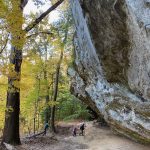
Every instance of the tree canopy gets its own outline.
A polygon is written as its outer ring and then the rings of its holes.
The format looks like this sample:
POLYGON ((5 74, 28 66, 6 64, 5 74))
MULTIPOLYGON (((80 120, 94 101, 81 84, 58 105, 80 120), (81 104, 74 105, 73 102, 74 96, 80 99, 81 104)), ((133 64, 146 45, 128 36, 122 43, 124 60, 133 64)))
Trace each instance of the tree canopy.
POLYGON ((88 118, 89 116, 85 106, 70 93, 70 82, 67 73, 67 69, 72 63, 73 59, 72 55, 73 49, 73 45, 72 41, 74 32, 73 22, 68 1, 60 0, 51 0, 50 3, 46 0, 34 0, 34 3, 37 7, 37 11, 43 4, 49 3, 50 5, 48 9, 42 12, 30 13, 29 15, 25 15, 23 10, 28 4, 28 0, 0 0, 0 108, 0 127, 1 135, 3 132, 3 141, 15 145, 20 143, 20 133, 22 134, 34 132, 35 133, 42 129, 44 123, 48 122, 54 125, 56 120, 79 118, 88 118), (59 18, 56 22, 50 23, 48 14, 56 9, 58 10, 59 18), (60 8, 56 8, 61 4, 60 8), (9 126, 12 122, 14 123, 10 126, 9 126))

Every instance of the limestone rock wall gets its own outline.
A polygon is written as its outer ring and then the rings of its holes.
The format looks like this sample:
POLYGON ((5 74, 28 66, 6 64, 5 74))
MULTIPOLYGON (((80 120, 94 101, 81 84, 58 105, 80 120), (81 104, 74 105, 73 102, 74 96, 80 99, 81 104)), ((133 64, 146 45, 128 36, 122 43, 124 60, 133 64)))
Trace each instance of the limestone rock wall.
POLYGON ((74 94, 93 108, 98 114, 103 116, 113 129, 122 134, 137 141, 144 143, 150 143, 150 40, 150 0, 70 0, 76 29, 76 33, 74 38, 75 52, 75 56, 74 67, 68 70, 72 82, 71 89, 74 94))

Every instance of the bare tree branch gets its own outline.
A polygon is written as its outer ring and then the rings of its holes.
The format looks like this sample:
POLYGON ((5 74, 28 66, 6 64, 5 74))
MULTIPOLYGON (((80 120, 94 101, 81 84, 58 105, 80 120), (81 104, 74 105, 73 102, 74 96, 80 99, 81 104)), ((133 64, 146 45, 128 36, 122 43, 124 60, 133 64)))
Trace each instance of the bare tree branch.
POLYGON ((6 47, 8 42, 9 37, 9 33, 7 37, 4 45, 0 51, 0 54, 2 54, 2 53, 6 47))
POLYGON ((28 32, 32 29, 44 19, 48 14, 59 6, 64 0, 60 0, 53 5, 47 10, 39 16, 39 17, 34 20, 36 21, 34 21, 25 28, 25 31, 28 32))
POLYGON ((33 36, 38 36, 39 34, 43 34, 52 35, 54 34, 48 31, 42 31, 44 32, 40 32, 34 33, 26 37, 28 39, 32 37, 33 36))

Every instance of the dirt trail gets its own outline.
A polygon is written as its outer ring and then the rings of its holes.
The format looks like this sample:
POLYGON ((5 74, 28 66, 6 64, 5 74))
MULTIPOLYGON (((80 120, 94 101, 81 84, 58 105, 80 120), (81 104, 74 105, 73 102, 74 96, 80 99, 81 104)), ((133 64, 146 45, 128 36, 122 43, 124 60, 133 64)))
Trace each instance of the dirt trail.
POLYGON ((83 137, 75 138, 74 141, 83 143, 87 145, 88 145, 88 150, 150 150, 150 147, 142 145, 130 140, 125 138, 126 137, 119 136, 115 134, 107 127, 99 127, 93 126, 93 124, 92 123, 88 123, 87 126, 87 132, 85 137, 83 137))
POLYGON ((71 128, 71 126, 72 125, 68 124, 68 127, 62 127, 60 134, 53 136, 53 138, 50 138, 50 135, 49 135, 45 137, 38 137, 38 138, 27 141, 28 140, 23 140, 23 145, 18 147, 17 146, 17 150, 150 150, 150 147, 139 144, 123 137, 116 135, 107 127, 99 127, 92 124, 94 123, 91 122, 87 123, 86 124, 86 134, 84 137, 82 136, 73 137, 69 134, 72 128, 68 129, 69 125, 71 128), (64 132, 68 134, 64 136, 64 132))

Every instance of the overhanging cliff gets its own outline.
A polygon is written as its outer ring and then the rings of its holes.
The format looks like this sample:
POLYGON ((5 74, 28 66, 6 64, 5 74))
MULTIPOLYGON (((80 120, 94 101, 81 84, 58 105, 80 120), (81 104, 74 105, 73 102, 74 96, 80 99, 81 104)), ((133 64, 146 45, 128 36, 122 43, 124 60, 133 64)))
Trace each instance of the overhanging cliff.
POLYGON ((150 40, 150 24, 150 0, 79 0, 71 0, 72 11, 76 28, 76 33, 74 38, 75 52, 74 68, 70 68, 68 71, 71 77, 72 84, 71 89, 74 94, 89 105, 108 122, 113 129, 122 134, 137 141, 144 143, 150 143, 150 40))

